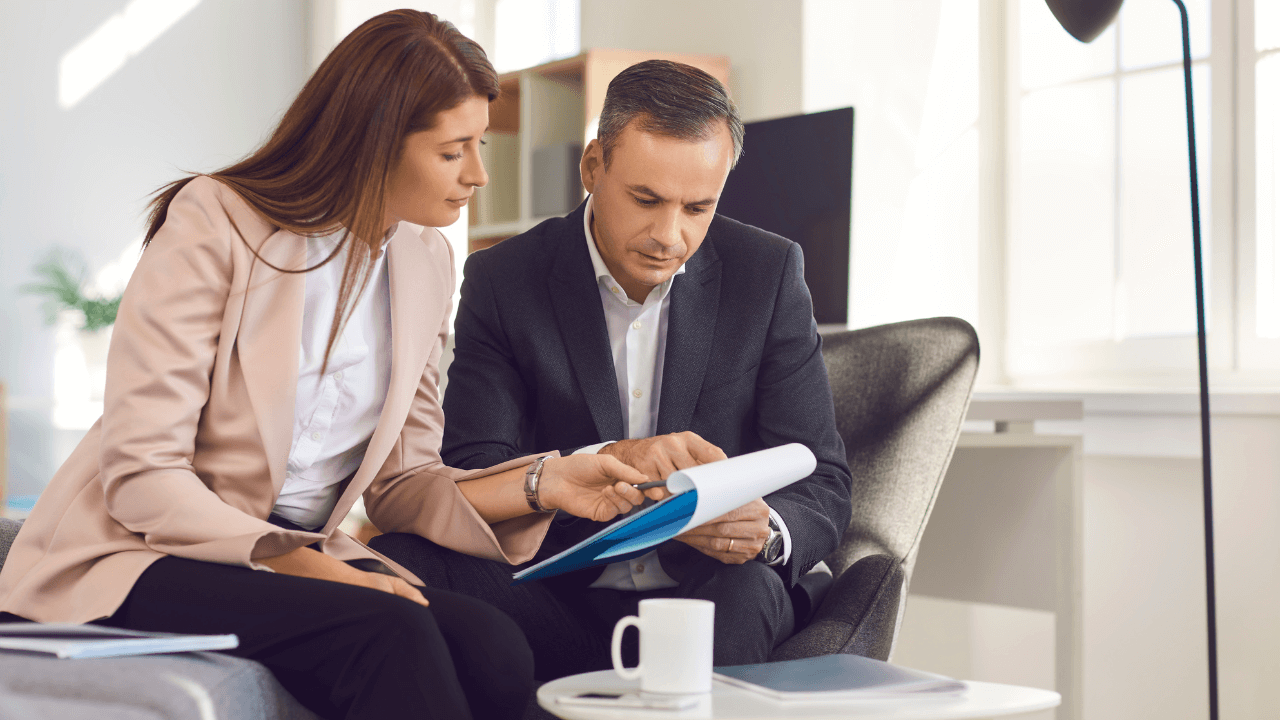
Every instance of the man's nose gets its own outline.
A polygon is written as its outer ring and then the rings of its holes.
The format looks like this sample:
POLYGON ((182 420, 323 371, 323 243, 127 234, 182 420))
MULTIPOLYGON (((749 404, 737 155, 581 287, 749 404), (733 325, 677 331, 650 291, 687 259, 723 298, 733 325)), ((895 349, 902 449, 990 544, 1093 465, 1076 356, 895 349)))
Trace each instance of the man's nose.
POLYGON ((657 242, 670 254, 675 254, 680 251, 683 244, 682 239, 679 213, 678 209, 673 212, 662 212, 653 228, 652 237, 657 242))

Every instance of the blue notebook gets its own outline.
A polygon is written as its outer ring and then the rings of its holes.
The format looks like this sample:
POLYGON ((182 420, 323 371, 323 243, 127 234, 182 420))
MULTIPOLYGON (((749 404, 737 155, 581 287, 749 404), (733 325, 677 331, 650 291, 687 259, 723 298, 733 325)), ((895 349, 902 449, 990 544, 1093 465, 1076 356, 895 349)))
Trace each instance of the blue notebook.
POLYGON ((674 472, 667 479, 667 488, 672 495, 619 521, 572 547, 548 559, 514 574, 513 585, 583 568, 631 559, 642 555, 661 543, 756 499, 812 474, 817 461, 807 447, 794 443, 674 472))
POLYGON ((859 698, 874 699, 924 693, 956 693, 966 689, 963 683, 944 676, 901 667, 877 660, 854 655, 838 654, 795 660, 748 665, 716 667, 714 677, 719 681, 782 701, 841 701, 859 698))

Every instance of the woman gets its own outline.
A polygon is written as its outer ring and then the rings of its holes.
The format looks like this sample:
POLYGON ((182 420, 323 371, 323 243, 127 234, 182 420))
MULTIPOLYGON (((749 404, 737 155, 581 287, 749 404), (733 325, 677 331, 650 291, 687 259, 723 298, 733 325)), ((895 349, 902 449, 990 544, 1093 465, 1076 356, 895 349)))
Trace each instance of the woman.
POLYGON ((438 454, 442 425, 437 378, 454 282, 452 252, 436 227, 453 223, 472 192, 488 181, 477 152, 499 84, 481 48, 429 13, 396 10, 366 22, 342 42, 316 71, 263 147, 231 168, 170 184, 155 201, 144 251, 121 304, 111 348, 103 416, 55 476, 21 531, 0 576, 0 611, 37 621, 92 622, 140 630, 239 635, 238 655, 263 662, 302 703, 326 718, 518 716, 531 693, 531 654, 509 618, 477 600, 412 586, 416 578, 335 529, 362 493, 372 522, 384 530, 417 533, 458 551, 518 563, 531 558, 548 526, 550 508, 604 521, 640 502, 643 475, 607 456, 525 458, 475 473, 444 468, 438 454), (526 495, 526 467, 537 480, 526 495), (419 236, 406 223, 428 226, 419 236))

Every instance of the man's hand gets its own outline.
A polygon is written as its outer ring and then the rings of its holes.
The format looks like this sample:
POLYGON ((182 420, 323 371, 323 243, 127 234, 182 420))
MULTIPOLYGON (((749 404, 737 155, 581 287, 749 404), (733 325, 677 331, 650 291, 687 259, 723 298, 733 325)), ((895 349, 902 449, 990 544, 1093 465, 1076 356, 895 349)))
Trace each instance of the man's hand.
POLYGON ((760 498, 691 530, 674 538, 726 564, 743 564, 755 558, 761 551, 770 534, 768 505, 760 498))
POLYGON ((645 495, 633 485, 645 482, 646 478, 642 473, 613 457, 596 453, 547 459, 544 463, 538 491, 539 500, 547 509, 561 509, 576 516, 598 521, 608 521, 642 503, 645 495))
MULTIPOLYGON (((678 470, 726 459, 725 453, 719 448, 690 431, 641 439, 616 441, 602 448, 599 454, 612 456, 645 474, 648 481, 666 480, 671 473, 678 470)), ((659 500, 670 494, 661 488, 651 488, 644 493, 652 499, 659 500)))

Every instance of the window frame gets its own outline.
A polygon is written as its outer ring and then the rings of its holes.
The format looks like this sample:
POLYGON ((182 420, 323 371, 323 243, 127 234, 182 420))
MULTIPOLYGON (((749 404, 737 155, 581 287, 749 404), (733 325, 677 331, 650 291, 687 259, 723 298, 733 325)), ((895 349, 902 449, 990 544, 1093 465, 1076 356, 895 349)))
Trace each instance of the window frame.
MULTIPOLYGON (((1224 386, 1256 388, 1280 385, 1280 339, 1259 338, 1256 331, 1256 194, 1254 72, 1260 54, 1254 46, 1253 0, 1209 0, 1210 46, 1207 59, 1193 60, 1193 67, 1207 62, 1212 90, 1209 107, 1196 106, 1196 113, 1210 112, 1210 138, 1196 137, 1199 148, 1210 150, 1209 180, 1212 188, 1208 207, 1211 225, 1202 227, 1202 241, 1210 258, 1208 351, 1212 382, 1224 386)), ((1197 359, 1195 334, 1160 337, 1141 336, 1105 341, 1063 343, 1051 347, 1031 345, 1005 333, 1001 343, 1004 385, 1033 388, 1182 388, 1194 383, 1197 359)), ((1006 129, 1002 148, 1006 175, 1003 195, 1005 210, 1002 254, 1008 256, 1018 233, 1020 105, 1024 94, 1020 79, 1019 0, 1003 2, 1004 67, 994 67, 990 55, 983 58, 982 78, 1003 82, 1002 107, 989 99, 982 108, 987 118, 1002 115, 1006 129)), ((1013 327, 1009 275, 999 293, 1005 301, 1004 329, 1013 327)), ((1122 69, 1119 56, 1112 72, 1095 77, 1119 79, 1151 69, 1122 69)))

